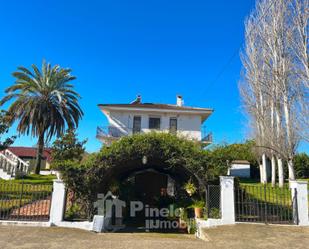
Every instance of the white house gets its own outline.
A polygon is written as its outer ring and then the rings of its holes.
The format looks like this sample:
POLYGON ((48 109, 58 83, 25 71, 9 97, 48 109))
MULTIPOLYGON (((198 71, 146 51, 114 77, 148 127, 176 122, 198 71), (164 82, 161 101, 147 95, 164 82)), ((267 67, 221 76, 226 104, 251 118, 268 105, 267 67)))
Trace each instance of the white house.
POLYGON ((245 160, 233 160, 231 164, 229 169, 227 175, 232 176, 234 176, 244 178, 250 178, 250 162, 249 162, 245 160))
POLYGON ((98 127, 97 132, 97 138, 105 144, 109 144, 116 139, 136 133, 146 133, 152 131, 170 132, 187 138, 191 140, 199 141, 206 145, 212 143, 212 134, 207 132, 203 125, 209 116, 213 113, 213 109, 184 106, 182 97, 177 95, 176 104, 168 104, 142 103, 140 95, 134 101, 129 104, 99 104, 98 106, 107 118, 109 124, 105 127, 98 127))

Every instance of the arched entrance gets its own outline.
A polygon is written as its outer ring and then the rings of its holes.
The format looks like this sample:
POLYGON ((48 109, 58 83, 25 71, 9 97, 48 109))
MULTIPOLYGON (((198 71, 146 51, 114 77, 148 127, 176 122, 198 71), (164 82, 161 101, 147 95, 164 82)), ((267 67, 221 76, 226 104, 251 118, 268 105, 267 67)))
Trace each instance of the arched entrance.
MULTIPOLYGON (((147 212, 147 210, 158 210, 167 209, 169 210, 178 208, 179 200, 190 202, 190 198, 183 188, 184 185, 188 180, 192 180, 203 192, 203 185, 201 185, 201 181, 196 175, 186 168, 182 166, 170 167, 161 162, 161 163, 152 164, 148 163, 144 164, 135 162, 130 164, 128 159, 126 167, 118 166, 109 169, 105 175, 105 188, 117 195, 121 200, 126 202, 126 207, 123 211, 123 222, 129 229, 138 228, 145 229, 146 220, 149 219, 147 212), (132 202, 141 202, 143 208, 132 216, 132 202)), ((150 215, 153 220, 159 219, 162 222, 167 219, 172 222, 174 218, 168 217, 153 217, 150 215)), ((164 229, 169 231, 172 229, 164 229)))
POLYGON ((94 161, 93 172, 97 172, 95 178, 98 183, 100 193, 106 193, 109 191, 127 204, 124 210, 126 222, 133 224, 131 215, 132 207, 130 203, 140 201, 143 205, 143 209, 139 215, 135 220, 136 225, 145 224, 146 209, 156 209, 169 208, 172 206, 186 207, 191 205, 185 202, 192 200, 184 188, 185 183, 190 182, 195 185, 197 190, 195 194, 196 199, 200 199, 205 189, 205 184, 198 176, 204 168, 203 152, 197 143, 170 134, 154 133, 148 134, 140 134, 122 138, 118 141, 112 143, 110 147, 103 148, 94 161))

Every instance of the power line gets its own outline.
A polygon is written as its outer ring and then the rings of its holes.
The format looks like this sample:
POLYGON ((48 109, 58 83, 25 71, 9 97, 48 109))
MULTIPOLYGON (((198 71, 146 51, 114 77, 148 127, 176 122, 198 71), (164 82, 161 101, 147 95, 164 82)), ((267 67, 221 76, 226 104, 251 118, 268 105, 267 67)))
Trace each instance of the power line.
MULTIPOLYGON (((236 48, 234 52, 227 62, 221 69, 215 78, 208 86, 203 92, 202 90, 202 94, 214 84, 220 79, 223 74, 228 68, 231 64, 236 56, 239 52, 240 49, 242 45, 242 42, 237 49, 236 48)), ((258 20, 256 24, 256 25, 259 24, 262 19, 267 15, 269 11, 273 6, 276 2, 278 0, 272 0, 270 4, 264 13, 258 20)), ((252 28, 249 33, 249 37, 254 29, 252 28)))

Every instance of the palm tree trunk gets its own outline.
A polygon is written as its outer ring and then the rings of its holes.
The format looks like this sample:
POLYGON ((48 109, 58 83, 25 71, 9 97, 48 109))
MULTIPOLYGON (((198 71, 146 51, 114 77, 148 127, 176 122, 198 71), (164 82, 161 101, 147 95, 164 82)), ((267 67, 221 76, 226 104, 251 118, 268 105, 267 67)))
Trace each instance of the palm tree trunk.
POLYGON ((41 164, 42 158, 44 147, 44 132, 40 134, 38 142, 37 154, 36 161, 35 170, 35 174, 40 174, 41 164))

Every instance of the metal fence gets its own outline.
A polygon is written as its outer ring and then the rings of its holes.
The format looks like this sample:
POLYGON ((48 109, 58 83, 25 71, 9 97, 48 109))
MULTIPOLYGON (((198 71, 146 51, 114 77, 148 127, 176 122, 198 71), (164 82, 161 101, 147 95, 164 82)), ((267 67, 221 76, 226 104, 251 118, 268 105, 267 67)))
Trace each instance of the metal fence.
POLYGON ((207 188, 206 199, 207 217, 216 219, 221 218, 221 186, 219 185, 208 185, 207 188))
POLYGON ((0 220, 10 220, 33 221, 44 221, 49 220, 50 207, 51 205, 52 187, 51 185, 29 184, 10 182, 4 181, 6 182, 0 182, 0 220))
POLYGON ((292 197, 291 190, 286 187, 282 188, 276 187, 256 185, 242 185, 235 188, 235 203, 236 221, 241 222, 255 222, 279 224, 293 224, 297 223, 297 217, 293 217, 293 203, 296 204, 296 199, 292 197))

